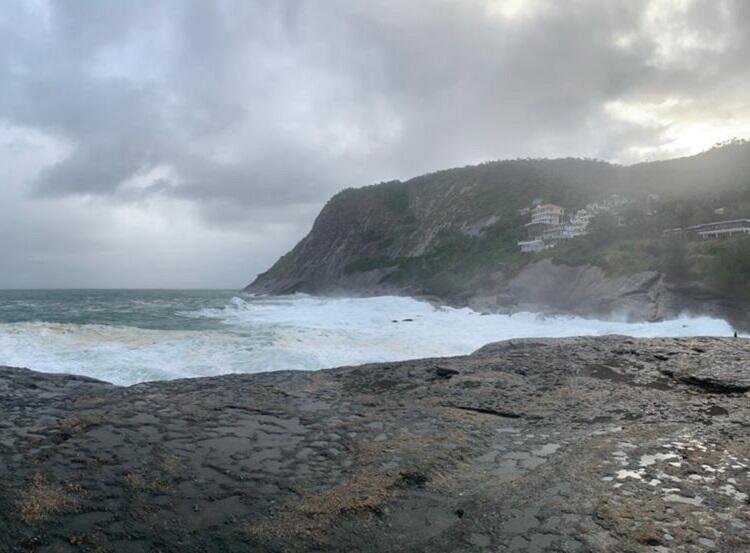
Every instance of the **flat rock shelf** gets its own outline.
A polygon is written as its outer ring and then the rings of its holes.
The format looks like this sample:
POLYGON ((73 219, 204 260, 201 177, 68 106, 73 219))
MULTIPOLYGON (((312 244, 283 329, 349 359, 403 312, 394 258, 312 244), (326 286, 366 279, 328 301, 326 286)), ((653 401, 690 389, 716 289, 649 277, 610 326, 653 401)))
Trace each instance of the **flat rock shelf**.
POLYGON ((468 356, 349 367, 312 372, 281 372, 147 383, 125 388, 82 377, 36 373, 26 369, 0 368, 0 551, 183 552, 204 551, 655 552, 750 551, 750 432, 750 342, 743 339, 638 339, 610 336, 594 338, 512 340, 489 345, 468 356))

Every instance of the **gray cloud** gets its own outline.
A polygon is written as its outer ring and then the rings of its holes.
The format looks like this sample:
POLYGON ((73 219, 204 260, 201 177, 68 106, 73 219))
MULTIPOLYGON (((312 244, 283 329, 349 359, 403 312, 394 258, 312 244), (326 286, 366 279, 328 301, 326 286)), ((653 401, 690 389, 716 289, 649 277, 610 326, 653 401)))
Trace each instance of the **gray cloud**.
MULTIPOLYGON (((100 233, 99 246, 140 263, 158 256, 154 239, 137 254, 142 220, 152 221, 152 233, 164 237, 178 212, 195 248, 166 272, 176 285, 216 285, 215 271, 190 280, 184 276, 206 256, 231 268, 220 282, 240 286, 304 233, 321 204, 338 189, 496 158, 576 155, 628 162, 690 153, 723 138, 750 133, 750 103, 747 99, 750 8, 743 0, 573 0, 564 4, 551 0, 434 0, 363 2, 344 0, 118 2, 21 0, 0 6, 0 126, 1 134, 45 136, 23 148, 25 169, 8 176, 14 193, 0 192, 6 223, 22 212, 35 222, 36 234, 56 237, 19 244, 0 237, 0 246, 37 276, 34 281, 54 283, 61 266, 71 267, 71 249, 82 255, 97 249, 83 237, 100 233), (56 203, 76 213, 75 225, 40 215, 56 203), (122 234, 96 232, 99 224, 116 217, 122 234), (43 255, 53 245, 59 256, 43 255)), ((87 282, 108 284, 118 280, 92 262, 87 282)), ((7 168, 19 162, 7 139, 0 155, 7 168)), ((157 274, 146 270, 134 283, 146 286, 157 274)))

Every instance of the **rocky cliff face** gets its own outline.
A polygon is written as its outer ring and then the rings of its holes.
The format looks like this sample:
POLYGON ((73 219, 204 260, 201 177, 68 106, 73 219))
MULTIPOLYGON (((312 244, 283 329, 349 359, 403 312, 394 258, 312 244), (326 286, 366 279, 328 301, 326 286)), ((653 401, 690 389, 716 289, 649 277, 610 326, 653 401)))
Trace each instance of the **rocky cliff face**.
POLYGON ((485 291, 479 291, 467 300, 467 305, 475 310, 497 312, 533 311, 567 313, 585 316, 614 317, 634 321, 657 321, 684 315, 707 315, 726 319, 738 328, 749 328, 747 314, 743 308, 696 282, 688 283, 671 283, 663 274, 653 271, 646 271, 618 277, 608 277, 601 268, 588 266, 574 267, 554 264, 549 260, 543 260, 526 266, 501 289, 485 291))
POLYGON ((409 200, 399 196, 403 187, 400 183, 390 183, 385 185, 358 190, 347 190, 337 195, 327 203, 317 218, 311 231, 294 249, 283 257, 267 272, 259 276, 246 290, 257 293, 283 294, 296 292, 323 293, 366 291, 378 287, 388 270, 367 271, 351 270, 350 264, 360 259, 378 255, 381 250, 379 242, 401 224, 405 206, 399 206, 396 202, 409 200))
MULTIPOLYGON (((555 260, 520 254, 516 242, 524 237, 527 217, 518 211, 539 197, 571 209, 618 194, 637 205, 659 191, 668 209, 682 201, 680 191, 689 189, 697 206, 711 205, 700 193, 700 181, 710 170, 721 176, 710 190, 716 197, 737 198, 750 193, 747 178, 739 176, 750 157, 750 147, 742 145, 738 153, 732 149, 660 164, 646 164, 627 168, 586 160, 524 160, 501 162, 444 171, 403 182, 396 181, 342 192, 333 197, 320 213, 311 231, 296 247, 246 288, 247 292, 277 294, 299 292, 336 295, 404 294, 431 297, 449 303, 484 310, 512 310, 527 309, 601 316, 616 315, 635 320, 657 320, 686 312, 721 316, 748 327, 746 311, 699 282, 675 284, 660 269, 659 253, 651 257, 652 270, 616 271, 615 276, 591 262, 555 260), (719 172, 720 163, 736 168, 735 172, 719 172), (673 186, 677 176, 683 188, 673 186)), ((656 241, 662 230, 654 227, 652 235, 656 241)))

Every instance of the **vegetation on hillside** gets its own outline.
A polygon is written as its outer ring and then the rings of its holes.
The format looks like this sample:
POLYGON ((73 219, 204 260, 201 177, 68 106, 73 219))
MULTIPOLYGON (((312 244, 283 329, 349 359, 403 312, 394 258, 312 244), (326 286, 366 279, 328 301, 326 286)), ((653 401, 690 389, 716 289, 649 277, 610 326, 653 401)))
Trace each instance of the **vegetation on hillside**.
POLYGON ((742 301, 750 301, 750 237, 726 242, 716 242, 710 245, 714 251, 708 266, 708 279, 716 288, 727 296, 736 298, 742 301))
POLYGON ((402 284, 416 282, 421 284, 422 293, 443 296, 455 296, 476 287, 483 276, 500 271, 506 274, 517 271, 524 262, 523 256, 515 244, 521 235, 519 227, 507 221, 500 221, 489 228, 480 236, 468 236, 464 234, 446 232, 438 238, 436 246, 423 256, 399 258, 397 266, 398 270, 389 278, 392 282, 402 284))
MULTIPOLYGON (((475 166, 440 171, 403 182, 396 181, 344 191, 330 201, 316 223, 317 235, 349 240, 343 270, 348 274, 388 268, 386 280, 402 288, 442 296, 455 296, 474 291, 498 272, 508 278, 534 260, 549 258, 558 264, 599 266, 610 276, 649 270, 665 273, 674 281, 698 279, 731 296, 750 299, 750 247, 746 241, 714 244, 689 242, 679 238, 665 238, 663 230, 718 220, 750 217, 750 142, 732 141, 697 156, 625 167, 587 159, 525 159, 491 162, 475 166), (526 238, 527 213, 522 212, 537 199, 561 205, 569 214, 589 203, 605 201, 616 194, 627 202, 614 216, 601 214, 592 221, 589 234, 559 243, 556 248, 536 254, 522 254, 516 243, 526 238)), ((310 260, 300 253, 282 258, 272 272, 293 273, 301 255, 309 266, 310 260)), ((329 251, 340 251, 340 245, 329 244, 329 251)))

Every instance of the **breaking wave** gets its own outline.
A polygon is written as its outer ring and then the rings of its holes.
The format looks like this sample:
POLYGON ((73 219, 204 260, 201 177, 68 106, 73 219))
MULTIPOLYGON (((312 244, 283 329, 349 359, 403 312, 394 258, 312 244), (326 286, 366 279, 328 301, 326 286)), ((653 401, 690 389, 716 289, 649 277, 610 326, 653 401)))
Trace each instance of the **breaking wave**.
MULTIPOLYGON (((291 369, 310 369, 413 358, 467 354, 489 342, 520 337, 558 337, 584 335, 622 334, 641 337, 710 335, 729 336, 733 331, 726 321, 705 317, 683 318, 655 323, 633 323, 520 313, 509 315, 483 315, 468 309, 436 308, 427 303, 404 297, 346 298, 333 299, 299 295, 284 297, 236 297, 196 309, 195 302, 173 302, 164 328, 142 328, 134 324, 117 324, 117 316, 103 324, 35 321, 8 322, 0 324, 0 364, 32 368, 40 371, 82 374, 119 384, 131 384, 143 381, 291 369)), ((142 310, 150 298, 140 298, 133 304, 142 310)))

